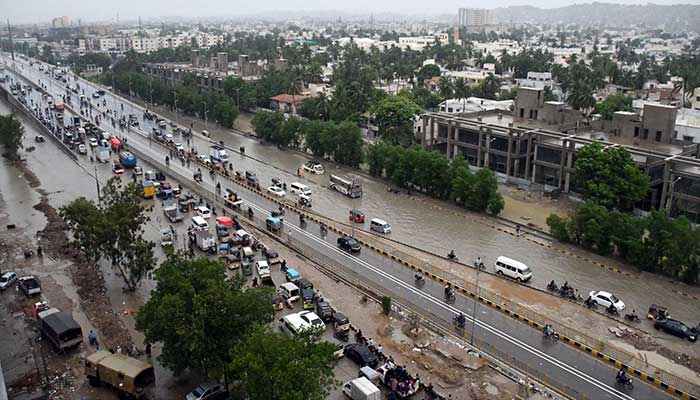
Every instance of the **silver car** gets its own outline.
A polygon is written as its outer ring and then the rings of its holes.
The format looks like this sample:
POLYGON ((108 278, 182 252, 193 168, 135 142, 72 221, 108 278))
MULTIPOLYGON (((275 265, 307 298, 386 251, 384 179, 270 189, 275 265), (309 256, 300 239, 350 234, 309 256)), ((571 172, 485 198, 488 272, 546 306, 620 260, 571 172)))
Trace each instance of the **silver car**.
POLYGON ((0 277, 0 290, 5 290, 8 288, 17 281, 17 274, 14 272, 7 272, 1 276, 0 277))

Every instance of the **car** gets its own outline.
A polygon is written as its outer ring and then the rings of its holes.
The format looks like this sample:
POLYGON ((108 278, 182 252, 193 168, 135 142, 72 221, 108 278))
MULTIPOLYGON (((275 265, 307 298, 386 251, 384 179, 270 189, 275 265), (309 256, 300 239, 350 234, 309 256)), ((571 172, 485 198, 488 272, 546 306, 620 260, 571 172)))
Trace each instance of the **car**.
POLYGON ((96 99, 100 97, 100 94, 97 92, 93 92, 92 97, 96 99))
POLYGON ((170 126, 174 128, 175 127, 177 127, 177 124, 173 121, 172 120, 169 124, 170 126))
POLYGON ((197 158, 197 161, 207 166, 210 166, 211 164, 210 158, 205 155, 201 154, 198 154, 196 158, 197 158))
POLYGON ((308 280, 309 279, 303 278, 299 278, 296 283, 299 288, 303 290, 304 289, 313 289, 314 287, 313 283, 308 280))
POLYGON ((184 153, 184 148, 182 144, 182 143, 177 142, 179 143, 175 143, 174 146, 177 151, 180 152, 184 153))
POLYGON ((38 143, 43 143, 45 142, 45 138, 43 136, 39 135, 38 135, 35 137, 35 141, 38 143))
POLYGON ((285 191, 281 188, 277 186, 271 186, 267 188, 267 192, 278 197, 283 197, 286 195, 285 191))
POLYGON ((337 243, 338 247, 344 250, 349 252, 358 253, 361 251, 361 247, 357 240, 352 237, 348 236, 344 236, 337 239, 337 243))
POLYGON ((311 327, 314 329, 318 329, 325 332, 326 326, 322 319, 318 315, 312 311, 303 311, 299 313, 298 312, 298 316, 311 327))
POLYGON ((323 165, 320 163, 312 161, 309 161, 304 164, 302 168, 306 171, 311 173, 320 175, 324 174, 325 171, 323 165))
POLYGON ((97 147, 99 144, 97 139, 95 138, 90 138, 89 141, 89 145, 92 147, 97 147))
POLYGON ((259 260, 255 262, 255 267, 258 275, 262 283, 263 282, 269 280, 271 280, 271 272, 270 267, 266 261, 259 260))
POLYGON ((269 247, 262 245, 264 246, 262 250, 262 256, 267 260, 268 264, 272 265, 277 263, 281 263, 281 261, 279 257, 279 253, 274 250, 269 248, 269 247))
POLYGON ((207 219, 211 218, 211 213, 210 209, 205 206, 198 206, 196 209, 196 214, 205 219, 207 219))
POLYGON ((138 176, 144 175, 143 174, 143 170, 141 166, 135 166, 133 169, 133 173, 138 176))
POLYGON ((114 174, 123 174, 124 170, 120 162, 116 161, 115 161, 112 169, 114 174))
POLYGON ((698 332, 696 328, 690 328, 682 322, 677 320, 671 319, 667 319, 663 320, 657 320, 654 324, 654 328, 676 336, 685 339, 686 337, 689 341, 694 342, 697 340, 698 332))
POLYGON ((83 144, 82 143, 78 145, 78 150, 79 154, 87 154, 87 147, 83 144))
POLYGON ((608 292, 602 291, 592 291, 588 294, 594 303, 600 305, 605 308, 609 308, 612 303, 619 313, 620 312, 625 309, 625 304, 619 299, 614 295, 608 292))
POLYGON ((334 311, 332 307, 329 302, 323 301, 317 301, 316 306, 316 312, 321 318, 325 322, 329 322, 333 320, 334 311))
POLYGON ((174 143, 174 139, 172 134, 168 133, 166 133, 165 136, 166 142, 169 143, 174 143))
POLYGON ((186 400, 210 400, 214 398, 218 398, 219 394, 225 391, 223 385, 215 383, 203 383, 194 388, 192 392, 188 393, 186 396, 186 400))
POLYGON ((378 364, 379 360, 377 356, 372 352, 368 346, 363 344, 357 343, 352 343, 345 346, 344 351, 345 356, 352 360, 361 367, 369 366, 375 369, 378 364))
POLYGON ((18 278, 16 273, 14 272, 7 272, 0 276, 0 290, 5 290, 12 286, 17 280, 18 278))

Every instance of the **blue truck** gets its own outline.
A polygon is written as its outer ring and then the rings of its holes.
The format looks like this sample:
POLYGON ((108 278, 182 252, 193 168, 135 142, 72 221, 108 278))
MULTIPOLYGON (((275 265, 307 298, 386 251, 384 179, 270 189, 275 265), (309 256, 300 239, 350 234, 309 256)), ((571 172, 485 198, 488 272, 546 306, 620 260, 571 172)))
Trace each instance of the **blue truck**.
POLYGON ((134 168, 137 164, 137 160, 135 156, 129 152, 124 151, 119 153, 119 159, 124 168, 134 168))

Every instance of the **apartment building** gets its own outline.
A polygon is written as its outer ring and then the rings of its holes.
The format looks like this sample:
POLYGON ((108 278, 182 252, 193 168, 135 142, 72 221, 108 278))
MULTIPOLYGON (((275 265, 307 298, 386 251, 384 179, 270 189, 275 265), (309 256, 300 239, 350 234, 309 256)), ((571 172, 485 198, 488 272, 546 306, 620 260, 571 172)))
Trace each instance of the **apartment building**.
POLYGON ((500 180, 537 190, 573 192, 574 166, 578 149, 590 143, 601 143, 607 146, 625 146, 638 166, 650 177, 650 191, 645 199, 636 206, 643 210, 668 208, 672 215, 685 215, 696 223, 700 223, 700 145, 674 140, 676 109, 665 106, 646 106, 642 117, 635 113, 620 114, 612 132, 594 131, 581 128, 578 122, 561 124, 559 117, 566 114, 565 104, 556 102, 543 102, 541 89, 521 89, 515 104, 515 115, 500 110, 465 114, 436 112, 421 115, 416 139, 426 147, 440 152, 452 159, 460 153, 473 168, 488 168, 495 171, 500 180))
POLYGON ((691 108, 694 110, 700 110, 700 87, 696 88, 695 88, 693 92, 691 104, 691 108))
POLYGON ((486 30, 491 26, 495 25, 495 19, 492 10, 486 9, 464 8, 460 8, 458 12, 458 23, 460 27, 467 28, 467 30, 473 32, 486 30))

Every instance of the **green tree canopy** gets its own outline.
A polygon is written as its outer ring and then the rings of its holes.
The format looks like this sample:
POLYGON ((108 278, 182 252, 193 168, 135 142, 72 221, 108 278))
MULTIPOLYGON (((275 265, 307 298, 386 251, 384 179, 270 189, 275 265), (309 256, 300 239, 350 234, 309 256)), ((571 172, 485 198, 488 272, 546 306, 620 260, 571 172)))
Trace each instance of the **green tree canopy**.
POLYGON ((190 260, 171 253, 155 273, 157 284, 148 301, 140 308, 136 321, 136 328, 144 334, 147 342, 162 342, 163 350, 158 359, 166 367, 178 374, 188 368, 194 369, 213 379, 227 379, 226 367, 231 360, 230 349, 234 349, 247 332, 254 326, 271 322, 274 316, 271 301, 272 291, 268 288, 243 289, 243 281, 239 275, 230 282, 226 282, 225 266, 219 261, 202 258, 190 260))
POLYGON ((635 203, 643 199, 649 189, 649 177, 644 174, 633 160, 625 148, 620 146, 612 147, 605 147, 599 143, 593 143, 583 147, 577 152, 575 166, 575 187, 583 194, 584 198, 608 208, 631 209, 635 203))
POLYGON ((595 107, 595 112, 601 115, 604 120, 612 120, 614 113, 618 111, 632 111, 632 104, 633 98, 623 94, 613 94, 602 101, 597 103, 595 107))
POLYGON ((411 100, 401 96, 391 96, 384 99, 372 108, 372 112, 376 123, 379 128, 379 134, 385 142, 393 144, 410 145, 414 139, 413 126, 416 115, 421 111, 420 107, 411 100))
POLYGON ((11 159, 16 159, 18 156, 18 151, 22 144, 22 140, 24 133, 24 128, 16 117, 14 113, 12 113, 4 116, 0 115, 0 142, 5 148, 4 156, 11 159))
POLYGON ((334 378, 334 367, 338 360, 333 354, 337 349, 335 345, 326 341, 318 342, 316 337, 311 334, 297 338, 290 337, 282 333, 273 331, 268 326, 257 326, 252 329, 239 344, 231 348, 230 355, 231 360, 227 368, 229 373, 240 385, 249 400, 321 400, 326 398, 331 390, 337 383, 334 378))
POLYGON ((439 66, 432 64, 423 65, 419 70, 416 75, 416 79, 420 84, 427 79, 430 79, 437 76, 441 76, 441 72, 439 66))

